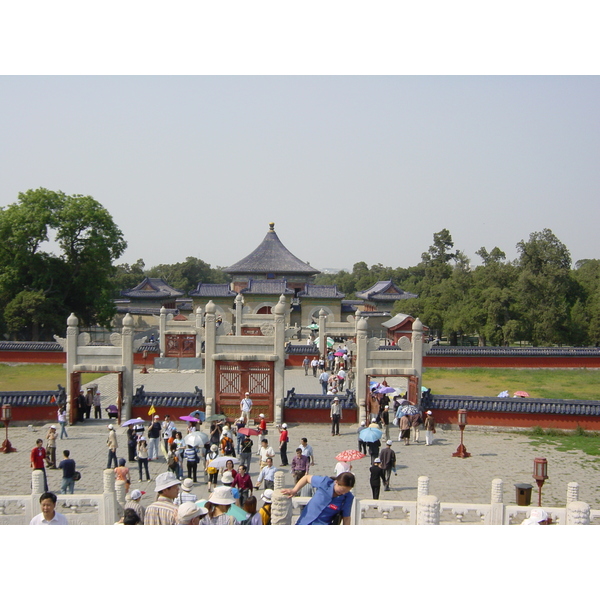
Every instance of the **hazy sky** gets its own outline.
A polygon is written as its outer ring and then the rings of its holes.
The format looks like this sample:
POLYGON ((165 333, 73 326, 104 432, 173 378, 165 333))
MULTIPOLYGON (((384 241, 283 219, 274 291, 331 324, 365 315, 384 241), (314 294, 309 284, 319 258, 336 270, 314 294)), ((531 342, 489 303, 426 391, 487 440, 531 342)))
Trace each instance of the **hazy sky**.
POLYGON ((433 233, 448 227, 456 245, 477 264, 476 249, 500 247, 511 259, 517 257, 515 245, 534 231, 550 228, 571 251, 572 259, 600 258, 600 81, 599 77, 403 76, 106 76, 0 76, 0 205, 16 202, 18 192, 39 187, 92 196, 109 210, 129 244, 119 263, 144 259, 147 267, 198 257, 214 266, 227 266, 246 256, 260 243, 273 220, 280 238, 290 251, 317 268, 350 268, 358 261, 395 267, 416 265, 431 243, 433 233))

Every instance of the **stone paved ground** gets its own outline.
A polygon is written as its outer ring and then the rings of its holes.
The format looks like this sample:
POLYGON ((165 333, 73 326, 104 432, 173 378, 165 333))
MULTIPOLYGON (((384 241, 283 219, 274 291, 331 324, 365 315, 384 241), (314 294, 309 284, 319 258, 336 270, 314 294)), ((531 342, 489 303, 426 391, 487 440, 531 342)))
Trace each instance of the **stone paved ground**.
MULTIPOLYGON (((465 444, 472 456, 466 460, 451 457, 461 438, 458 430, 438 430, 434 445, 427 446, 423 443, 406 446, 394 440, 393 448, 397 451, 398 473, 392 480, 392 490, 381 495, 387 499, 415 500, 418 476, 430 476, 430 492, 446 502, 490 503, 491 480, 498 477, 504 481, 505 503, 515 503, 515 483, 535 483, 532 477, 533 459, 539 456, 547 457, 549 465, 549 478, 543 489, 544 504, 548 506, 565 506, 567 483, 574 481, 580 483, 580 498, 595 508, 600 508, 600 492, 599 461, 578 452, 560 452, 550 446, 540 450, 530 444, 526 436, 506 431, 476 430, 466 427, 465 444)), ((108 419, 93 420, 68 428, 69 439, 58 442, 57 456, 61 457, 63 449, 69 449, 83 475, 76 487, 76 493, 99 493, 102 485, 101 471, 106 467, 107 454, 106 443, 108 419)), ((36 426, 33 431, 24 425, 9 427, 9 438, 19 452, 0 455, 0 495, 28 494, 30 490, 29 453, 37 438, 46 436, 47 427, 36 426)), ((357 448, 356 425, 342 425, 340 436, 331 437, 329 425, 289 424, 292 451, 302 436, 307 438, 315 450, 316 464, 310 473, 324 475, 333 474, 336 453, 349 448, 357 448)), ((144 384, 147 391, 192 391, 195 385, 203 387, 204 373, 155 372, 145 375, 135 372, 135 385, 144 384)), ((319 392, 320 386, 312 376, 305 377, 302 369, 291 369, 286 372, 286 389, 293 387, 302 392, 319 392)), ((354 462, 354 472, 357 476, 356 496, 371 499, 368 477, 369 459, 354 462)), ((108 375, 97 379, 105 407, 114 400, 116 376, 108 375)), ((146 491, 145 504, 153 499, 153 483, 137 484, 137 471, 132 471, 133 486, 146 491)), ((49 470, 50 489, 56 491, 60 488, 61 471, 49 470)), ((162 459, 149 465, 152 478, 167 468, 162 459)), ((119 434, 120 448, 117 456, 126 456, 126 438, 123 429, 119 434)), ((200 483, 194 491, 199 497, 207 497, 206 484, 200 483)), ((254 479, 259 474, 255 460, 250 471, 254 479)), ((272 434, 270 441, 276 450, 277 438, 272 434)), ((289 474, 286 479, 291 487, 292 480, 289 474)), ((136 463, 130 463, 129 467, 136 470, 136 463)), ((537 492, 534 484, 534 501, 537 492)), ((290 462, 293 452, 288 452, 290 462)))

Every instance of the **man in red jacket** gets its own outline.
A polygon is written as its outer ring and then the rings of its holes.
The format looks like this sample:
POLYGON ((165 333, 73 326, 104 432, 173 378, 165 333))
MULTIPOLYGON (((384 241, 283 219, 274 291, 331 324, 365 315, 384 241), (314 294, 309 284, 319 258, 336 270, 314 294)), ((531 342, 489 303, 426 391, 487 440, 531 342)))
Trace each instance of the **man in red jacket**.
POLYGON ((43 472, 44 480, 44 491, 48 493, 48 488, 45 467, 46 451, 43 446, 43 440, 39 438, 36 442, 36 447, 32 449, 31 453, 30 462, 32 470, 40 470, 43 472))

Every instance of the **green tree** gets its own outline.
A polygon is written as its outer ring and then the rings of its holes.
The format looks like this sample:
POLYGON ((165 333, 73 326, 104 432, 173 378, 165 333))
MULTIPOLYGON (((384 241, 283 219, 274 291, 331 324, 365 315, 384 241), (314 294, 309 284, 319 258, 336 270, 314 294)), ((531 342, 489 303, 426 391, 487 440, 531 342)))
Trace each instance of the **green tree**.
MULTIPOLYGON (((122 234, 106 210, 90 196, 68 196, 62 192, 41 188, 18 194, 18 201, 0 210, 0 307, 6 329, 8 317, 13 334, 20 319, 28 319, 33 306, 42 314, 56 313, 63 323, 70 312, 74 312, 84 324, 108 324, 115 312, 110 279, 113 273, 112 261, 119 257, 126 247, 122 234), (42 242, 55 241, 60 251, 57 255, 42 250, 42 242), (17 298, 22 291, 32 293, 17 298)), ((30 320, 26 327, 32 327, 32 333, 38 326, 41 334, 52 335, 54 325, 45 318, 36 322, 30 320)))
POLYGON ((520 255, 518 262, 520 269, 519 280, 517 284, 520 318, 526 337, 535 345, 561 343, 567 342, 569 338, 569 316, 570 306, 575 302, 573 281, 570 274, 571 258, 568 249, 548 228, 531 234, 527 242, 521 240, 517 245, 520 255))

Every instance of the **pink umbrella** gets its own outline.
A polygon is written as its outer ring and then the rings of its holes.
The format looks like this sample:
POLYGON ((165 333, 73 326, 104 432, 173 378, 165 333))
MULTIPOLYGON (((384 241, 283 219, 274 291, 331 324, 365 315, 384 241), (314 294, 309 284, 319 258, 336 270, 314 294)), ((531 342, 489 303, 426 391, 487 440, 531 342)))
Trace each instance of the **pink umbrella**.
POLYGON ((255 435, 259 435, 260 432, 256 429, 243 427, 238 429, 237 432, 247 436, 255 435))
POLYGON ((527 392, 523 391, 517 391, 515 392, 514 393, 514 397, 521 397, 525 398, 530 396, 529 395, 527 392))
POLYGON ((364 458, 366 455, 356 450, 345 450, 337 455, 335 458, 337 461, 344 462, 348 462, 364 458))

